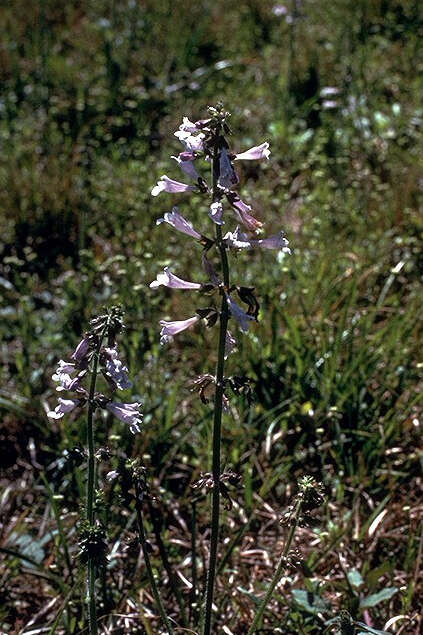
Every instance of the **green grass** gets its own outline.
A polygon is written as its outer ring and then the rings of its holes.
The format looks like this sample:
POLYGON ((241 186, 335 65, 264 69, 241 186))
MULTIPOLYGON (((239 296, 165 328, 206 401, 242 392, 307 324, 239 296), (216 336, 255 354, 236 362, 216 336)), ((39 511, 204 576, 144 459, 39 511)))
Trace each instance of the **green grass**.
MULTIPOLYGON (((51 424, 45 412, 56 400, 51 378, 57 360, 68 356, 91 317, 105 304, 122 303, 128 328, 121 345, 135 384, 127 398, 140 396, 145 405, 145 432, 135 438, 110 418, 97 422, 96 443, 110 447, 113 458, 99 467, 102 476, 125 456, 142 456, 148 466, 171 562, 190 580, 188 527, 191 521, 191 485, 210 465, 212 412, 189 389, 189 381, 215 366, 215 332, 199 329, 178 336, 172 347, 159 347, 159 318, 191 316, 197 307, 193 295, 148 289, 158 270, 171 263, 180 277, 200 278, 199 251, 154 221, 177 200, 149 194, 160 175, 178 176, 170 157, 179 146, 172 134, 183 116, 202 117, 206 106, 221 99, 232 114, 235 148, 242 149, 269 139, 273 154, 266 166, 242 165, 243 198, 250 200, 269 231, 285 229, 294 254, 281 260, 270 254, 239 255, 233 266, 233 280, 255 287, 261 303, 260 321, 239 343, 239 352, 230 359, 227 372, 252 378, 255 401, 249 410, 244 399, 236 399, 234 417, 224 419, 223 462, 243 475, 244 489, 233 493, 237 506, 223 513, 221 556, 238 535, 218 582, 219 627, 240 635, 247 631, 256 602, 272 575, 284 534, 277 520, 295 495, 297 478, 307 473, 323 481, 328 499, 313 528, 300 529, 296 542, 305 562, 279 588, 265 620, 269 632, 317 634, 342 607, 364 622, 363 598, 394 586, 398 592, 366 609, 375 628, 381 629, 391 616, 408 615, 391 632, 417 633, 422 594, 418 484, 421 477, 421 283, 423 268, 421 89, 423 12, 417 1, 303 2, 286 2, 291 21, 272 12, 274 2, 255 0, 232 5, 221 1, 184 2, 55 3, 49 0, 26 4, 16 0, 0 10, 6 33, 0 52, 0 198, 1 238, 1 425, 0 623, 2 632, 27 632, 44 626, 61 633, 79 633, 84 626, 83 576, 75 560, 78 548, 75 527, 84 493, 85 468, 71 451, 84 438, 85 420, 71 417, 51 424), (325 109, 320 89, 337 86, 337 109, 325 109), (386 509, 386 515, 370 537, 371 522, 386 509), (74 563, 73 576, 65 575, 67 552, 74 563)), ((125 632, 121 615, 129 614, 135 632, 158 633, 144 568, 137 561, 134 506, 108 485, 110 563, 101 590, 100 616, 111 632, 125 632)), ((203 585, 208 503, 198 502, 198 581, 203 585)), ((202 230, 209 228, 202 199, 182 199, 184 213, 202 230)), ((162 592, 177 620, 177 607, 165 578, 158 576, 162 592)), ((153 547, 153 565, 161 570, 152 524, 147 527, 153 547)))

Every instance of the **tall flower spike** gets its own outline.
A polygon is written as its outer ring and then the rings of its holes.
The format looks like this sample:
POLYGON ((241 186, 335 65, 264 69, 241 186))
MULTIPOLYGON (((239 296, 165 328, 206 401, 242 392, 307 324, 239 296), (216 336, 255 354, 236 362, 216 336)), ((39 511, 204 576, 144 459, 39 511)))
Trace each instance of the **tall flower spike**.
POLYGON ((169 178, 164 174, 159 180, 156 185, 151 192, 152 196, 157 196, 164 191, 170 193, 178 193, 197 190, 198 189, 194 186, 179 182, 169 178))
POLYGON ((165 222, 172 226, 173 228, 194 238, 197 240, 201 240, 202 239, 201 235, 193 228, 192 224, 187 221, 179 212, 177 207, 174 207, 170 213, 169 212, 164 214, 163 218, 159 218, 156 222, 157 226, 158 225, 165 222))
POLYGON ((163 272, 158 274, 156 280, 150 283, 150 288, 157 288, 162 285, 170 288, 179 289, 184 289, 199 290, 202 285, 198 283, 189 282, 182 279, 172 273, 168 267, 165 267, 163 272))

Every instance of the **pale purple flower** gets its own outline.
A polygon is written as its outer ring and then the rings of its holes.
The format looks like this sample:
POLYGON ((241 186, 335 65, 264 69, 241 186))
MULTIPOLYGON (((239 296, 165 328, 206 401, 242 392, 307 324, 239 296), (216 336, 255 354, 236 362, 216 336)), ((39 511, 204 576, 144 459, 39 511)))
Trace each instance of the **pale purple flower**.
POLYGON ((211 204, 209 212, 209 216, 213 221, 215 223, 219 225, 223 225, 224 223, 223 219, 222 218, 223 211, 223 207, 221 202, 215 202, 211 204))
POLYGON ((225 361, 233 351, 236 345, 236 340, 228 330, 226 334, 225 345, 225 356, 224 354, 225 361))
POLYGON ((164 191, 170 193, 178 193, 197 190, 198 189, 194 186, 179 182, 169 178, 164 174, 159 180, 156 185, 151 192, 152 196, 157 196, 164 191))
POLYGON ((140 426, 142 423, 143 416, 140 411, 141 403, 137 402, 133 403, 128 403, 108 402, 106 408, 120 420, 129 425, 130 431, 134 434, 141 431, 140 426))
POLYGON ((159 325, 163 327, 160 333, 161 338, 160 341, 163 344, 169 341, 170 338, 192 326, 199 321, 200 317, 198 316, 194 316, 185 320, 171 321, 161 320, 159 325))
POLYGON ((199 131, 195 123, 191 122, 188 117, 184 116, 183 119, 183 123, 179 126, 179 130, 181 131, 188 132, 193 133, 191 132, 195 132, 199 131))
POLYGON ((193 227, 179 212, 177 207, 173 207, 172 212, 165 213, 163 218, 159 218, 156 222, 157 226, 158 225, 164 222, 169 224, 177 230, 190 236, 198 240, 201 240, 201 235, 193 227))
POLYGON ((255 318, 248 314, 228 295, 226 295, 227 301, 228 306, 232 316, 233 316, 238 323, 240 327, 243 332, 247 332, 249 327, 249 322, 255 318))
POLYGON ((249 149, 242 153, 236 155, 234 160, 254 160, 269 159, 270 153, 269 146, 269 142, 265 142, 257 146, 253 147, 249 149))
POLYGON ((203 149, 203 142, 205 137, 204 133, 200 133, 195 135, 187 131, 181 130, 177 130, 174 134, 181 142, 184 146, 185 150, 189 152, 201 152, 203 149))
POLYGON ((105 366, 106 377, 111 380, 119 390, 125 390, 132 387, 132 383, 128 377, 128 369, 119 359, 117 345, 112 348, 105 348, 104 351, 106 357, 105 366))
POLYGON ((291 254, 291 252, 288 246, 289 244, 282 231, 275 235, 262 239, 251 239, 237 227, 233 233, 229 232, 223 237, 228 246, 237 249, 246 249, 259 248, 281 250, 285 253, 291 254))
POLYGON ((58 366, 55 372, 52 376, 52 380, 58 383, 58 385, 56 388, 57 391, 69 390, 70 391, 78 389, 81 378, 81 375, 74 378, 70 375, 77 369, 75 363, 66 362, 63 360, 58 361, 58 366))
POLYGON ((239 222, 245 226, 249 231, 254 232, 261 228, 263 224, 249 213, 253 209, 243 201, 240 198, 236 193, 232 192, 227 195, 228 200, 235 210, 235 214, 239 222))
POLYGON ((48 417, 52 419, 58 419, 62 418, 65 414, 70 412, 81 403, 81 399, 67 399, 59 398, 58 400, 59 402, 54 411, 49 411, 47 414, 48 417))
POLYGON ((191 178, 197 181, 200 177, 195 167, 194 166, 193 159, 189 159, 184 157, 184 155, 193 156, 191 153, 180 153, 178 157, 172 155, 171 158, 175 160, 178 164, 181 170, 187 175, 191 178))
POLYGON ((272 13, 277 17, 288 14, 288 10, 286 6, 281 4, 276 4, 272 9, 272 13))
POLYGON ((75 350, 71 356, 71 359, 76 360, 74 361, 78 363, 80 362, 86 357, 89 351, 90 344, 89 343, 89 339, 85 336, 79 343, 75 350))
POLYGON ((225 190, 229 190, 235 185, 239 182, 239 180, 233 167, 226 148, 222 148, 221 150, 219 162, 219 169, 220 167, 218 185, 225 190))
POLYGON ((113 471, 109 471, 106 475, 106 480, 109 482, 111 482, 117 478, 118 478, 119 474, 120 473, 116 470, 111 470, 113 471))
POLYGON ((333 96, 338 95, 340 91, 337 87, 333 87, 329 86, 327 87, 323 87, 320 91, 320 96, 323 97, 329 97, 333 96))
POLYGON ((165 267, 163 272, 158 274, 156 280, 150 283, 150 288, 157 288, 162 285, 170 288, 179 289, 188 289, 197 290, 201 288, 201 284, 192 282, 186 281, 173 274, 168 267, 165 267))
POLYGON ((322 108, 327 110, 332 109, 334 109, 338 107, 338 102, 335 100, 323 100, 322 104, 322 108))

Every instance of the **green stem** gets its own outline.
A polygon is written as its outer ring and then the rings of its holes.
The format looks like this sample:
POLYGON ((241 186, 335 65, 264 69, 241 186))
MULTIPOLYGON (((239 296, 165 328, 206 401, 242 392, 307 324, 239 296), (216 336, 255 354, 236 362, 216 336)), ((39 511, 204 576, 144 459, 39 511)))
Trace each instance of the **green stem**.
MULTIPOLYGON (((94 524, 95 519, 94 508, 95 484, 95 457, 94 440, 93 419, 95 407, 94 402, 99 357, 102 344, 108 324, 106 324, 101 334, 96 348, 93 357, 88 403, 87 425, 88 465, 87 494, 87 500, 86 517, 91 528, 94 524)), ((90 554, 88 555, 87 570, 88 602, 88 623, 90 635, 97 635, 98 631, 97 626, 96 603, 95 598, 95 581, 96 577, 95 564, 90 554)))
POLYGON ((293 519, 277 568, 271 582, 261 603, 258 609, 254 619, 248 631, 247 635, 252 635, 260 625, 265 610, 273 594, 274 590, 280 579, 283 571, 286 565, 286 558, 289 552, 298 524, 299 517, 301 512, 302 500, 300 499, 297 503, 295 510, 293 519))
POLYGON ((142 547, 144 559, 151 588, 156 602, 157 608, 164 624, 167 629, 169 635, 173 635, 173 630, 167 616, 157 587, 152 568, 149 555, 143 520, 140 486, 135 482, 136 502, 136 509, 140 543, 142 547))
MULTIPOLYGON (((224 372, 225 348, 229 313, 226 296, 226 292, 229 287, 229 271, 228 260, 225 246, 222 240, 222 231, 220 225, 216 225, 216 244, 220 253, 223 276, 222 300, 221 305, 218 355, 215 380, 216 384, 214 408, 213 437, 212 473, 213 481, 211 523, 211 535, 209 560, 206 589, 206 596, 204 614, 204 624, 203 635, 210 635, 212 623, 212 609, 216 571, 219 531, 220 499, 220 473, 221 429, 224 388, 224 372)), ((215 150, 212 166, 213 188, 213 201, 218 200, 218 193, 217 184, 219 172, 219 163, 218 152, 215 150)))

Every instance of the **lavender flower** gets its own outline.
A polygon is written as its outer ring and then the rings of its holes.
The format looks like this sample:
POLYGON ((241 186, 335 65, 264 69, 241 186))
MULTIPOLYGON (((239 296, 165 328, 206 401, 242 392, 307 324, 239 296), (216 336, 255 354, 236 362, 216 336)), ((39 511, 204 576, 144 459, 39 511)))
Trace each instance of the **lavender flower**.
POLYGON ((284 232, 282 231, 275 235, 262 239, 251 239, 237 227, 233 233, 229 232, 223 237, 227 245, 227 246, 238 249, 246 249, 259 248, 281 250, 282 252, 290 254, 291 252, 288 246, 289 244, 288 240, 284 237, 284 232))
POLYGON ((197 188, 194 186, 185 184, 174 180, 169 178, 164 174, 159 180, 156 185, 151 192, 152 196, 157 196, 164 191, 170 193, 177 193, 191 191, 193 191, 197 188))
POLYGON ((210 205, 209 213, 209 217, 213 220, 213 222, 218 225, 223 225, 224 223, 223 218, 222 220, 223 211, 223 207, 221 202, 215 202, 210 205))
POLYGON ((140 412, 140 408, 142 404, 138 402, 134 403, 128 403, 108 402, 106 408, 120 420, 129 425, 130 431, 134 434, 141 431, 140 426, 142 423, 143 416, 140 412))
POLYGON ((249 322, 255 318, 248 314, 228 295, 226 295, 228 306, 232 315, 238 323, 240 327, 243 332, 247 332, 249 328, 249 322))
POLYGON ((197 132, 198 130, 196 123, 191 122, 188 117, 184 116, 183 119, 183 123, 179 126, 179 130, 181 131, 193 133, 191 132, 197 132))
POLYGON ((178 164, 181 170, 191 178, 197 181, 200 177, 194 166, 193 162, 195 157, 192 153, 185 152, 179 154, 178 157, 172 155, 171 158, 175 160, 178 164), (193 158, 187 158, 191 156, 193 158))
POLYGON ((157 288, 162 285, 170 288, 181 289, 186 289, 199 290, 202 284, 186 281, 178 277, 172 273, 168 267, 165 267, 163 272, 158 274, 156 280, 150 283, 150 288, 157 288))
POLYGON ((184 146, 185 150, 189 152, 201 152, 203 149, 203 145, 205 137, 204 133, 200 133, 196 135, 191 134, 189 131, 181 130, 177 130, 174 134, 181 142, 184 146))
POLYGON ((112 348, 104 348, 105 364, 105 375, 118 389, 125 390, 132 387, 132 383, 128 377, 128 368, 119 360, 117 347, 116 345, 112 348))
POLYGON ((84 337, 79 343, 75 350, 71 356, 71 359, 75 360, 76 363, 80 363, 83 359, 85 359, 89 351, 90 345, 88 337, 84 337))
POLYGON ((270 153, 269 146, 269 142, 265 142, 257 146, 253 147, 246 151, 235 156, 235 160, 254 160, 269 159, 270 153))
POLYGON ((163 218, 159 218, 156 222, 157 226, 158 225, 164 222, 168 223, 177 230, 190 236, 197 240, 201 240, 201 235, 193 228, 192 224, 187 221, 179 212, 177 207, 173 207, 172 212, 165 213, 163 218))
POLYGON ((58 419, 62 418, 65 414, 70 412, 79 405, 81 404, 81 399, 67 399, 59 398, 59 403, 56 407, 54 411, 49 411, 47 414, 48 417, 52 419, 58 419))
POLYGON ((160 334, 161 338, 160 340, 161 344, 168 342, 170 338, 192 326, 199 321, 200 317, 198 316, 194 316, 185 320, 171 321, 161 320, 160 325, 162 329, 160 334))

